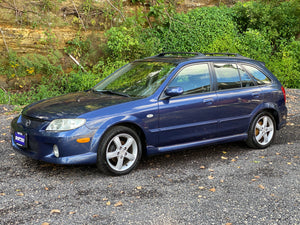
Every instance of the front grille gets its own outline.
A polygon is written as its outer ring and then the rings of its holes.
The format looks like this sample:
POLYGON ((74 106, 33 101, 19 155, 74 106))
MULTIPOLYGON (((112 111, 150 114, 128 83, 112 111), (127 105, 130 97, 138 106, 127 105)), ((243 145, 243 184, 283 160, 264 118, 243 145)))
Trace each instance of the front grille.
POLYGON ((40 129, 41 127, 46 121, 44 120, 39 119, 26 116, 22 115, 21 118, 21 122, 24 127, 30 129, 40 129))

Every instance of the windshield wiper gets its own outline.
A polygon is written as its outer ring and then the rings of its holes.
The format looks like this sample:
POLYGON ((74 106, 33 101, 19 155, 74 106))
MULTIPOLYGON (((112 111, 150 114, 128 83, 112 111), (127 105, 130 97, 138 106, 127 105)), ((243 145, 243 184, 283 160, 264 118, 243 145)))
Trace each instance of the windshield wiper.
POLYGON ((129 95, 124 93, 116 92, 112 90, 96 90, 92 89, 94 92, 101 93, 109 94, 114 95, 122 96, 127 97, 132 97, 129 95))

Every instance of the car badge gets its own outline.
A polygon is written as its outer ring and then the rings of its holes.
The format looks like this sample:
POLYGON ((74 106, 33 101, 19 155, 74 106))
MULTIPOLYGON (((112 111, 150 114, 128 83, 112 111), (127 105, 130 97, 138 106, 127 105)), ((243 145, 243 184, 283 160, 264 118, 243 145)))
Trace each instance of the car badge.
POLYGON ((29 127, 31 124, 31 120, 26 120, 25 125, 27 127, 29 127))

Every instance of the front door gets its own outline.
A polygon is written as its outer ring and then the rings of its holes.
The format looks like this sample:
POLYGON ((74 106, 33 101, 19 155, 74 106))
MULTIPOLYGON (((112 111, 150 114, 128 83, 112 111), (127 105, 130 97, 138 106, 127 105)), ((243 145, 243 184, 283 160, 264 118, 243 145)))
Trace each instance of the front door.
POLYGON ((211 78, 208 64, 204 63, 200 64, 196 64, 188 65, 179 71, 173 80, 168 85, 168 87, 182 87, 185 92, 181 95, 176 97, 163 99, 159 101, 159 147, 169 146, 188 143, 213 138, 215 135, 217 129, 218 123, 217 119, 218 115, 216 107, 217 97, 215 92, 211 92, 211 78))

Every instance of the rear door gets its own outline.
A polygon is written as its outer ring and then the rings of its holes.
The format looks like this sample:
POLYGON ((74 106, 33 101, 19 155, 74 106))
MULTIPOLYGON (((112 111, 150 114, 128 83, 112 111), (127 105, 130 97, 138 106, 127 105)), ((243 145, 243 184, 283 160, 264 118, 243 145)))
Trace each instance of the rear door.
POLYGON ((218 98, 217 105, 219 113, 219 129, 218 135, 222 137, 227 136, 243 133, 247 131, 250 121, 251 114, 257 106, 263 102, 262 98, 263 99, 260 87, 256 85, 256 84, 246 71, 235 63, 214 63, 213 66, 215 73, 217 84, 217 96, 218 98))

